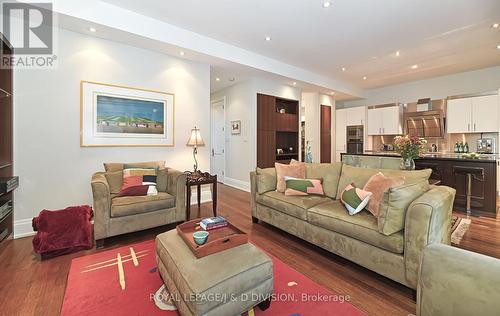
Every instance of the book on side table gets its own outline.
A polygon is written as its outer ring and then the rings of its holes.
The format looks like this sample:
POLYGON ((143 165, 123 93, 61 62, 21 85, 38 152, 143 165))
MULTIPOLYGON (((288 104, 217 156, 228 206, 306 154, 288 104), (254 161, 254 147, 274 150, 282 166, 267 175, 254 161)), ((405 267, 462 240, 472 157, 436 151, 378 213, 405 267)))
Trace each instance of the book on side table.
POLYGON ((176 227, 177 231, 180 236, 193 253, 197 259, 238 246, 248 242, 248 235, 230 223, 226 221, 226 226, 215 229, 209 230, 209 234, 207 242, 202 245, 198 245, 194 242, 193 233, 199 231, 203 231, 203 229, 200 225, 202 219, 195 219, 181 224, 176 227))

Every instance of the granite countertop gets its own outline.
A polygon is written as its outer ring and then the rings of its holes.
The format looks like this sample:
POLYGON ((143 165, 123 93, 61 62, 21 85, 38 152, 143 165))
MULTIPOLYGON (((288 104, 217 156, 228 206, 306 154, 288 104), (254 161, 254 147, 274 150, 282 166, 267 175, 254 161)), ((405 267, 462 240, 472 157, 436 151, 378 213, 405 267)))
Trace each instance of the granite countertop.
MULTIPOLYGON (((459 153, 441 152, 429 152, 420 157, 423 159, 450 160, 470 161, 475 162, 496 162, 497 159, 500 159, 500 155, 496 154, 482 154, 477 158, 472 158, 468 157, 463 154, 459 153)), ((399 153, 385 151, 381 152, 377 151, 366 151, 362 154, 345 154, 348 155, 377 156, 400 157, 399 153)))

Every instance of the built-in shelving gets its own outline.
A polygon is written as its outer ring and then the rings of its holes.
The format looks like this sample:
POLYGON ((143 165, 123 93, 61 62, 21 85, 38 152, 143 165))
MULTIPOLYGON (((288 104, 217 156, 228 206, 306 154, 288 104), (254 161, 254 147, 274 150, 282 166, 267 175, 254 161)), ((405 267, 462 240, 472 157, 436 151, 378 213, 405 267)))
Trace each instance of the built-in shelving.
POLYGON ((289 163, 291 159, 299 160, 299 101, 261 94, 257 94, 257 164, 259 168, 273 167, 275 162, 285 163, 289 163))

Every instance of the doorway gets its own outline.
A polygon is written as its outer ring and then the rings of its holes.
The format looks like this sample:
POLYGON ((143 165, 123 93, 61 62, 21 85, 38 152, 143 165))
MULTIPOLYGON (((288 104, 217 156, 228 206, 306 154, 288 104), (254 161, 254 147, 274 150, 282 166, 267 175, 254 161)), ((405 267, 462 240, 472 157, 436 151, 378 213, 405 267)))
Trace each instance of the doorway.
POLYGON ((321 105, 320 134, 320 163, 331 163, 331 113, 332 107, 325 105, 321 105))
POLYGON ((211 136, 212 140, 211 142, 212 146, 211 153, 211 173, 216 174, 219 182, 224 183, 225 171, 225 97, 211 101, 211 136))

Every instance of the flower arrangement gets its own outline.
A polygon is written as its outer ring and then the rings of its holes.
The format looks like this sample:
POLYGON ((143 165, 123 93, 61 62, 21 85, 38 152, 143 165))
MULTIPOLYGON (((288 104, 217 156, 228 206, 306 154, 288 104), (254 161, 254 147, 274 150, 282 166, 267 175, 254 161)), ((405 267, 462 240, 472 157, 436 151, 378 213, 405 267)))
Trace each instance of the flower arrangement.
POLYGON ((424 138, 420 138, 416 136, 411 136, 407 135, 405 136, 397 136, 394 141, 395 150, 400 154, 404 162, 408 161, 412 161, 412 160, 417 158, 424 152, 425 146, 427 142, 424 138))

